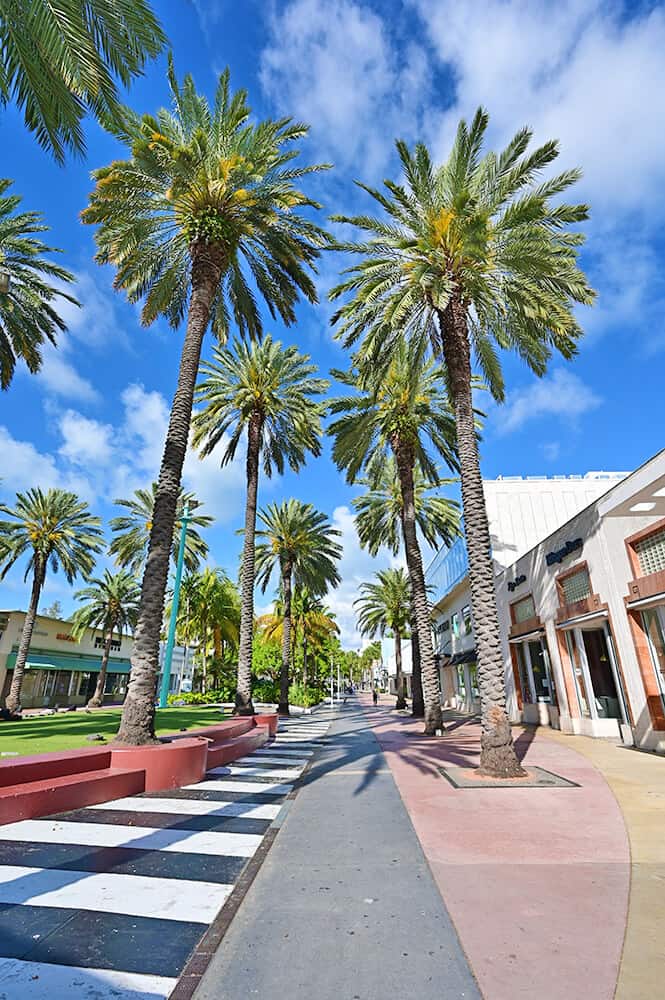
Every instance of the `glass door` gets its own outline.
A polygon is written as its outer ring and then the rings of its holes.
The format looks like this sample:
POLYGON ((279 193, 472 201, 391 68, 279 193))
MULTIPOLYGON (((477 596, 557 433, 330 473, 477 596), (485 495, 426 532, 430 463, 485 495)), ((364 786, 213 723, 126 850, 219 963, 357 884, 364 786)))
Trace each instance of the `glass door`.
POLYGON ((581 642, 578 637, 579 629, 565 631, 565 638, 569 659, 572 667, 579 708, 582 717, 590 718, 592 714, 590 706, 591 701, 587 693, 590 688, 590 680, 587 675, 586 663, 581 642))
POLYGON ((661 606, 646 610, 641 613, 644 630, 646 634, 655 671, 660 689, 661 697, 665 707, 665 607, 661 606))

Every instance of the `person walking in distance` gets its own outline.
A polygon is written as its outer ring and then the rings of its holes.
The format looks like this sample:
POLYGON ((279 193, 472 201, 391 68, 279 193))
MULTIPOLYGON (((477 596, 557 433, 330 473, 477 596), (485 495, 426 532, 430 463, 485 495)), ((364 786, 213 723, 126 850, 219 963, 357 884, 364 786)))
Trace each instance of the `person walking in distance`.
POLYGON ((373 701, 374 706, 377 706, 378 700, 378 692, 375 686, 372 693, 373 701))

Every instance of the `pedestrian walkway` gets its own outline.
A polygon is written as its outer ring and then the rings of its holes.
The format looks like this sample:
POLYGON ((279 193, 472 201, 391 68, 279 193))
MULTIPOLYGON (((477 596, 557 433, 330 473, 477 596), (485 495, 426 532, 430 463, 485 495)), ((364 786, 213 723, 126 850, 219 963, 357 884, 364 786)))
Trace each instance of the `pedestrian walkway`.
POLYGON ((276 740, 227 767, 211 769, 202 783, 171 791, 135 796, 57 816, 0 826, 0 1000, 68 1000, 72 997, 94 1000, 155 1000, 169 996, 189 957, 230 894, 328 728, 326 713, 316 713, 281 722, 276 740))
POLYGON ((366 699, 365 707, 477 979, 485 1000, 614 1000, 650 1000, 662 994, 665 977, 665 914, 661 899, 664 880, 665 761, 603 741, 564 736, 549 729, 515 728, 516 748, 526 767, 536 765, 574 782, 577 787, 519 787, 455 789, 440 773, 447 765, 476 766, 479 758, 480 727, 475 719, 451 716, 445 737, 433 740, 422 736, 422 723, 391 710, 395 699, 384 699, 377 710, 366 699))
POLYGON ((430 872, 417 837, 369 721, 357 702, 349 701, 332 725, 326 743, 305 775, 275 841, 195 993, 195 1000, 237 1000, 249 996, 262 1000, 285 995, 291 1000, 380 1000, 417 996, 419 1000, 476 1000, 480 997, 447 911, 430 872))

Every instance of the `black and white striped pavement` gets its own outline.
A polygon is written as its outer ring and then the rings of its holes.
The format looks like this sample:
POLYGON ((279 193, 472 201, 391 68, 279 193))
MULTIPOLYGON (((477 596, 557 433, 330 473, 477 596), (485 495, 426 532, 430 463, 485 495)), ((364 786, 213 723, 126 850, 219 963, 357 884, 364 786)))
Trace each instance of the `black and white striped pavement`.
POLYGON ((52 817, 0 826, 0 1000, 69 1000, 73 997, 91 1000, 154 1000, 168 997, 189 956, 232 891, 234 885, 329 726, 330 712, 325 710, 281 722, 275 741, 228 766, 210 770, 202 783, 165 792, 140 795, 52 817))

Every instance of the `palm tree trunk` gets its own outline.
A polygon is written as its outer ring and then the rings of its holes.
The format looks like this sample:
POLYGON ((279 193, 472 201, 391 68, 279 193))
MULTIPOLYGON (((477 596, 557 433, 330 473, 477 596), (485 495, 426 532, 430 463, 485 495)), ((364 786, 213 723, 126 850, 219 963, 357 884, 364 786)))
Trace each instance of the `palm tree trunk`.
POLYGON ((412 669, 412 715, 416 718, 424 718, 425 713, 424 704, 422 680, 420 655, 417 624, 412 610, 410 625, 411 629, 412 669))
POLYGON ((402 501, 402 525, 406 558, 412 593, 412 613, 415 620, 420 658, 425 724, 425 734, 434 735, 443 728, 438 675, 433 649, 430 610, 419 542, 417 535, 413 471, 415 459, 411 448, 399 441, 394 441, 393 448, 396 458, 402 501))
POLYGON ((306 626, 303 624, 303 667, 302 682, 304 691, 306 691, 308 681, 307 668, 307 635, 306 626))
POLYGON ((279 715, 290 716, 289 701, 289 679, 291 652, 291 608, 292 596, 291 565, 283 567, 282 577, 283 619, 282 652, 280 678, 280 695, 278 709, 279 715))
POLYGON ((155 703, 159 663, 159 642, 163 616, 165 594, 171 555, 176 509, 190 428, 194 389, 197 377, 203 340, 209 322, 211 309, 223 270, 223 258, 217 247, 198 242, 190 247, 192 288, 186 332, 182 350, 177 388, 174 396, 155 498, 148 552, 143 578, 137 626, 135 630, 128 688, 116 741, 124 744, 137 745, 155 742, 155 703))
POLYGON ((406 705, 404 686, 404 676, 402 666, 401 635, 397 630, 394 634, 394 643, 396 666, 396 693, 397 697, 395 709, 404 709, 406 705))
POLYGON ((46 562, 42 563, 35 554, 35 561, 30 601, 25 618, 14 667, 11 686, 5 704, 6 709, 13 715, 19 711, 21 691, 27 657, 30 645, 40 597, 46 574, 46 562))
POLYGON ((242 715, 254 715, 254 709, 251 693, 251 679, 254 619, 254 605, 253 598, 255 578, 255 539, 260 450, 263 419, 260 414, 254 412, 249 420, 246 465, 246 476, 247 488, 241 581, 241 605, 237 685, 235 704, 235 713, 242 715))
POLYGON ((109 627, 105 637, 105 642, 100 669, 97 680, 94 694, 87 704, 89 708, 102 706, 105 687, 106 676, 112 641, 112 627, 109 627))
POLYGON ((508 778, 525 775, 516 756, 506 708, 506 692, 496 600, 489 528, 481 474, 472 399, 470 349, 465 308, 459 299, 453 298, 444 312, 438 315, 443 355, 448 372, 456 424, 465 535, 468 556, 474 626, 477 651, 477 673, 481 704, 481 746, 480 771, 491 776, 508 778))
POLYGON ((222 650, 221 629, 218 625, 213 628, 213 655, 216 660, 221 660, 222 656, 222 650))

